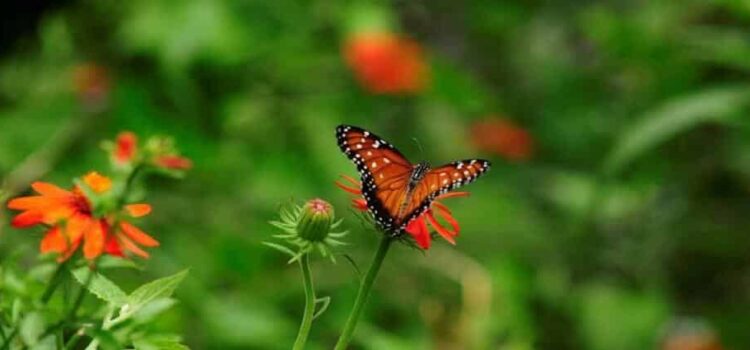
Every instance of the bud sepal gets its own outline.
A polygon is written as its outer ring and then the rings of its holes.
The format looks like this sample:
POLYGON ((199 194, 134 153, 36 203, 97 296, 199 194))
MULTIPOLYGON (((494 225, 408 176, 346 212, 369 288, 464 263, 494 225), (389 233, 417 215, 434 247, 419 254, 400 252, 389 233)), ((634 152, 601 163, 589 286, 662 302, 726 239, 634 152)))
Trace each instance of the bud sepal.
POLYGON ((270 242, 264 242, 265 245, 275 249, 291 256, 289 263, 297 261, 304 255, 316 250, 324 257, 328 257, 335 263, 335 258, 331 251, 333 247, 347 245, 339 239, 348 235, 348 231, 337 231, 344 220, 336 220, 333 208, 329 203, 321 199, 313 199, 302 205, 292 204, 279 210, 279 220, 269 222, 283 232, 272 236, 283 241, 287 244, 281 244, 270 242))

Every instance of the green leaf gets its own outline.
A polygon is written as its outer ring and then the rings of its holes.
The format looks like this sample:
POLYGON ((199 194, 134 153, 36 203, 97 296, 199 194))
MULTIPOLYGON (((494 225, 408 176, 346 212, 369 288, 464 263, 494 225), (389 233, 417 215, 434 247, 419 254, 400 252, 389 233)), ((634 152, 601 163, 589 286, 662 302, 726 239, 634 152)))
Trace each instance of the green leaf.
POLYGON ((278 244, 270 242, 262 242, 262 244, 272 248, 286 254, 290 255, 290 256, 294 257, 296 254, 293 250, 285 246, 278 244))
POLYGON ((111 281, 100 274, 92 271, 87 267, 83 267, 71 271, 74 277, 79 283, 87 288, 89 292, 90 292, 99 298, 115 306, 120 306, 127 302, 127 294, 111 281), (94 276, 90 276, 92 272, 94 276), (91 279, 89 283, 86 283, 91 279))
POLYGON ((127 297, 129 306, 132 310, 136 310, 148 303, 154 300, 162 298, 169 298, 177 287, 187 275, 189 271, 186 269, 174 275, 158 279, 143 285, 135 290, 127 297))
POLYGON ((99 260, 97 263, 97 268, 101 270, 104 269, 124 268, 141 270, 144 269, 133 261, 128 259, 124 259, 110 256, 106 255, 99 258, 99 260))
POLYGON ((98 348, 106 350, 119 350, 123 349, 112 332, 106 330, 89 328, 85 332, 90 336, 95 339, 98 343, 98 348))
POLYGON ((614 147, 605 161, 604 170, 608 175, 616 174, 631 162, 663 142, 678 134, 705 122, 711 122, 728 123, 741 108, 748 105, 750 94, 750 86, 742 86, 716 88, 700 92, 687 96, 670 100, 659 107, 645 114, 616 142, 614 147))
POLYGON ((41 313, 37 312, 33 312, 26 315, 22 320, 20 325, 20 329, 19 333, 24 343, 29 345, 33 345, 37 343, 39 339, 38 338, 43 334, 45 327, 45 320, 41 313))
POLYGON ((169 309, 177 303, 177 300, 170 298, 160 298, 153 301, 145 305, 139 310, 135 314, 133 317, 137 323, 145 323, 151 320, 156 316, 169 309))
POLYGON ((180 340, 172 339, 161 339, 157 338, 155 339, 142 339, 134 340, 133 343, 135 350, 189 350, 189 348, 178 341, 180 340))
POLYGON ((315 301, 315 305, 322 304, 319 309, 315 312, 313 316, 313 320, 317 319, 320 316, 326 311, 329 306, 331 301, 331 297, 330 296, 326 296, 326 297, 317 298, 315 301))

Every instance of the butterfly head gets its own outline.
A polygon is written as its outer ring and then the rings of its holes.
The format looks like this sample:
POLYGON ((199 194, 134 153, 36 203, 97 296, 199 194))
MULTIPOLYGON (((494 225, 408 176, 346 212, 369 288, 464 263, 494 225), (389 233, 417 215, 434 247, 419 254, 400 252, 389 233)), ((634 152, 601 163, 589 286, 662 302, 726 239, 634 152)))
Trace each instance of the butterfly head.
POLYGON ((424 161, 414 165, 410 176, 410 182, 415 184, 422 180, 427 173, 431 168, 429 163, 424 161))

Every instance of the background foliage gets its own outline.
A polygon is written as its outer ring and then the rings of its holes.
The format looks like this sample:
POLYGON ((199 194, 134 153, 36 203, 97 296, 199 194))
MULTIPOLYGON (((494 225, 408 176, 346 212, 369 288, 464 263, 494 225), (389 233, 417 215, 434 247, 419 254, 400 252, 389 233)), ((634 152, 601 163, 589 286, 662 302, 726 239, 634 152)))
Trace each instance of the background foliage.
MULTIPOLYGON (((750 215, 750 124, 748 118, 750 55, 750 5, 741 0, 701 1, 392 1, 365 5, 334 2, 196 0, 179 2, 160 0, 116 2, 82 0, 4 10, 0 64, 0 167, 5 195, 17 194, 38 177, 61 184, 89 170, 105 168, 97 142, 128 129, 141 135, 170 134, 196 165, 184 182, 155 182, 149 197, 155 211, 146 228, 163 243, 141 271, 122 271, 111 277, 133 290, 146 276, 165 276, 188 266, 192 271, 175 295, 181 304, 151 326, 184 335, 186 343, 196 349, 289 348, 303 304, 296 267, 285 265, 285 257, 259 244, 274 231, 267 223, 286 200, 320 197, 330 200, 349 222, 352 258, 364 265, 375 246, 376 236, 362 234, 354 215, 346 212, 349 198, 332 185, 338 174, 355 171, 335 145, 333 127, 343 122, 367 127, 390 139, 414 160, 424 158, 435 163, 478 155, 494 160, 494 170, 469 188, 473 197, 451 203, 463 229, 457 248, 441 243, 424 255, 402 246, 394 250, 384 267, 355 339, 359 348, 643 349, 657 347, 668 338, 689 334, 718 339, 727 348, 750 348, 750 215), (372 96, 359 87, 341 56, 341 43, 357 18, 367 17, 373 11, 384 12, 397 28, 424 45, 431 67, 431 86, 415 97, 372 96), (528 161, 511 161, 473 147, 470 129, 475 123, 501 117, 525 128, 534 139, 534 153, 528 161)), ((314 327, 310 347, 323 350, 333 344, 356 292, 356 272, 347 264, 314 263, 321 295, 333 296, 330 308, 314 327)), ((5 211, 0 240, 0 258, 33 262, 39 234, 10 230, 5 211)))

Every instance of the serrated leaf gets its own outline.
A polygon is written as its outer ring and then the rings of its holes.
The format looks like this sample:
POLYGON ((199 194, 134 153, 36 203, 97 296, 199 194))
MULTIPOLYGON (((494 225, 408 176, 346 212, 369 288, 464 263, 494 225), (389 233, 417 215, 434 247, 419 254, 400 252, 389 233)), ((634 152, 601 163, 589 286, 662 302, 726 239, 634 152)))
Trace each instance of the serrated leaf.
POLYGON ((187 269, 173 275, 155 280, 141 286, 131 293, 127 298, 128 305, 132 310, 136 310, 148 303, 159 298, 169 298, 177 287, 187 275, 189 271, 187 269))
POLYGON ((145 305, 136 312, 133 318, 136 322, 143 323, 148 322, 156 316, 169 309, 177 303, 177 300, 170 298, 160 298, 153 301, 145 305))
POLYGON ((127 294, 111 281, 100 274, 92 271, 87 267, 83 267, 71 271, 74 277, 82 286, 86 286, 87 290, 99 298, 115 306, 120 306, 127 302, 127 294), (89 284, 86 283, 91 279, 89 284))
POLYGON ((645 114, 627 131, 621 136, 605 160, 604 169, 607 174, 615 174, 635 159, 673 136, 705 122, 719 122, 726 123, 731 122, 731 118, 742 108, 748 106, 750 99, 750 87, 744 86, 716 88, 674 99, 645 114))
POLYGON ((107 255, 100 257, 97 263, 97 269, 104 269, 125 268, 141 270, 144 269, 138 265, 132 260, 113 257, 107 255))

